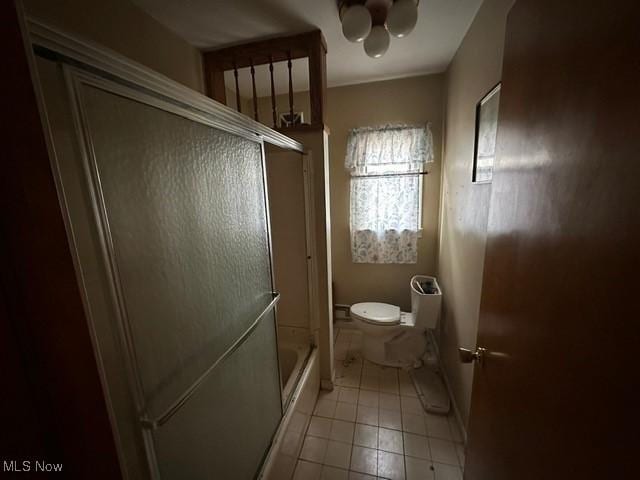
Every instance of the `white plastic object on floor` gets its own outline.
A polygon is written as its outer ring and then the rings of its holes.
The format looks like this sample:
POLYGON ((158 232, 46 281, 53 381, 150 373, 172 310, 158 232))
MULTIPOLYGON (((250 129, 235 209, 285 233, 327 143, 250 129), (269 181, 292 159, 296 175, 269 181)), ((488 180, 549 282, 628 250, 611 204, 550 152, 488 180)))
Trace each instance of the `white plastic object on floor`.
POLYGON ((423 356, 423 365, 419 368, 413 369, 409 371, 411 377, 422 405, 427 412, 445 415, 449 413, 451 406, 450 398, 442 377, 437 356, 434 351, 433 339, 431 335, 427 335, 428 341, 427 353, 423 356))
POLYGON ((424 408, 427 412, 447 415, 450 410, 450 401, 448 393, 438 370, 426 365, 418 369, 414 369, 409 372, 417 392, 419 398, 424 408))

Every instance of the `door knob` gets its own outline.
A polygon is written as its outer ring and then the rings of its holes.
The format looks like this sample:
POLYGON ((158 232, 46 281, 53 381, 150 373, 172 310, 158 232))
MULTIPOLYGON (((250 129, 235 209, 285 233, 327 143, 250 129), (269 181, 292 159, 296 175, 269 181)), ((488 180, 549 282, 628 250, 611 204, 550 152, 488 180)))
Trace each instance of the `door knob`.
POLYGON ((470 350, 465 348, 459 347, 459 356, 462 363, 471 363, 475 361, 480 365, 483 363, 483 360, 486 349, 482 347, 477 347, 475 351, 470 350))

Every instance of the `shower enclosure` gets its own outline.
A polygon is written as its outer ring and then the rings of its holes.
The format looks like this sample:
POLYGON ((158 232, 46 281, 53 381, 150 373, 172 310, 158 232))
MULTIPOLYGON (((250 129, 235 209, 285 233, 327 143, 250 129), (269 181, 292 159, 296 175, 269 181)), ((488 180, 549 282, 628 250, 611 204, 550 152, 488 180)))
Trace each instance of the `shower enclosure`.
POLYGON ((31 27, 41 99, 50 136, 51 156, 90 326, 123 474, 128 478, 197 479, 251 479, 258 473, 284 412, 277 343, 276 305, 281 297, 274 286, 264 141, 301 153, 302 145, 115 55, 86 45, 32 22, 31 27))
POLYGON ((288 151, 269 145, 265 149, 266 166, 271 230, 273 244, 272 253, 275 288, 282 296, 278 306, 279 355, 283 388, 283 401, 286 406, 292 394, 297 379, 302 373, 302 367, 309 353, 311 344, 310 338, 315 338, 316 332, 313 316, 313 256, 311 214, 310 155, 292 151, 288 151))

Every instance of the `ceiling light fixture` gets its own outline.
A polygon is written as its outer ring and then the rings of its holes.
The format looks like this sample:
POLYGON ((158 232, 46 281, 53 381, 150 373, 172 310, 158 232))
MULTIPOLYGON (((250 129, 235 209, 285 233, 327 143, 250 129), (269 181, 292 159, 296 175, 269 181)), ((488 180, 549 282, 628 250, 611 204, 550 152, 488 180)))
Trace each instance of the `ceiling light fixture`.
POLYGON ((367 38, 371 30, 372 24, 371 16, 368 10, 365 6, 356 4, 346 9, 342 17, 342 32, 346 39, 352 42, 360 42, 367 38))
POLYGON ((364 40, 364 49, 368 56, 375 58, 380 58, 387 52, 390 42, 390 34, 398 38, 402 38, 408 35, 414 28, 417 22, 419 0, 338 0, 339 15, 342 23, 342 31, 346 39, 352 42, 360 42, 364 40))

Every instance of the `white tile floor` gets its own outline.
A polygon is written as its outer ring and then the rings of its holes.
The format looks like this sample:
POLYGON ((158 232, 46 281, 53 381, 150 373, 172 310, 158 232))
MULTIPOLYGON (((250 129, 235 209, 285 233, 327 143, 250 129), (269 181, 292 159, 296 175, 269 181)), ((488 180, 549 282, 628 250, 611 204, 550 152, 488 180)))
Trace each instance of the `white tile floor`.
POLYGON ((360 353, 361 335, 358 330, 340 329, 337 333, 334 352, 336 365, 336 388, 331 392, 321 391, 306 435, 293 480, 369 480, 374 479, 405 480, 462 480, 462 469, 464 462, 464 449, 458 427, 453 418, 426 413, 417 397, 414 387, 407 373, 396 368, 384 368, 362 360, 360 353))

